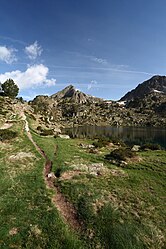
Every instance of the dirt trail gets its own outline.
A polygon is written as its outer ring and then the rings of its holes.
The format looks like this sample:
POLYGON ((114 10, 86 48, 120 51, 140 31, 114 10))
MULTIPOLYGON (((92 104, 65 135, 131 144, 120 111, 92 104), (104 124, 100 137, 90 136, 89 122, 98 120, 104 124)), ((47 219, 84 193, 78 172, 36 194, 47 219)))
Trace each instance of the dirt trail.
POLYGON ((23 111, 21 111, 20 114, 25 123, 25 130, 29 139, 33 144, 37 150, 42 156, 45 160, 45 166, 43 171, 44 177, 45 182, 47 187, 53 190, 56 194, 52 197, 52 201, 55 206, 59 212, 64 221, 73 229, 77 231, 81 231, 81 224, 78 222, 77 215, 76 211, 72 204, 67 201, 58 188, 54 186, 54 178, 52 177, 48 177, 52 169, 52 161, 48 159, 48 158, 44 151, 36 144, 31 135, 29 127, 28 122, 25 115, 23 111))

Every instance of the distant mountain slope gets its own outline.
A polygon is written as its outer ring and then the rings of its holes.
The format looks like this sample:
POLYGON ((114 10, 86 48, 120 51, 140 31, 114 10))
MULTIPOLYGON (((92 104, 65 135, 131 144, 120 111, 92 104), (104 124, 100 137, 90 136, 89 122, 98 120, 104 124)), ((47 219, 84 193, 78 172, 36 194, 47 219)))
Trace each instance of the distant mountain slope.
POLYGON ((77 103, 84 103, 94 101, 100 100, 100 98, 94 97, 84 93, 76 89, 75 88, 74 86, 70 85, 68 86, 62 90, 58 92, 55 94, 51 95, 51 98, 53 98, 57 100, 58 101, 65 99, 67 99, 67 98, 71 101, 77 103))
POLYGON ((166 76, 161 76, 158 75, 154 76, 150 79, 146 81, 145 81, 141 84, 140 84, 134 89, 123 96, 120 100, 121 101, 127 101, 134 100, 136 98, 144 98, 144 96, 150 93, 155 92, 162 93, 166 93, 166 76))

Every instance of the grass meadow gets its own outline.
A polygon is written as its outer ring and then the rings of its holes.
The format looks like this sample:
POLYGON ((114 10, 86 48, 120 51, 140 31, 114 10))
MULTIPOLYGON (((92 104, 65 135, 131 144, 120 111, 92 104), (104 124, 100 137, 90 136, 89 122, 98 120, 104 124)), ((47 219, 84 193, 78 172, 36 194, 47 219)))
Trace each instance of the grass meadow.
POLYGON ((165 201, 166 159, 166 151, 148 151, 137 152, 137 156, 140 160, 133 161, 122 167, 116 166, 108 162, 104 159, 104 155, 110 151, 110 148, 103 148, 99 149, 99 153, 95 154, 89 153, 89 149, 84 149, 79 146, 80 143, 90 144, 94 141, 78 139, 65 139, 49 137, 47 138, 34 135, 36 141, 47 153, 53 162, 53 172, 60 168, 61 176, 55 180, 55 185, 59 187, 64 196, 73 203, 77 211, 78 218, 83 225, 83 232, 88 248, 100 248, 121 249, 145 248, 154 249, 165 248, 165 237, 166 233, 165 220, 166 216, 165 201), (96 176, 86 169, 87 164, 90 168, 95 163, 103 163, 102 173, 96 176))
POLYGON ((67 224, 63 222, 57 211, 51 202, 52 193, 46 187, 44 181, 43 174, 44 160, 35 149, 34 147, 25 134, 22 122, 17 122, 17 124, 11 128, 18 133, 17 137, 7 141, 0 142, 0 199, 0 248, 4 249, 13 248, 41 249, 48 248, 54 249, 63 248, 86 248, 86 244, 80 237, 77 232, 71 231, 67 224))

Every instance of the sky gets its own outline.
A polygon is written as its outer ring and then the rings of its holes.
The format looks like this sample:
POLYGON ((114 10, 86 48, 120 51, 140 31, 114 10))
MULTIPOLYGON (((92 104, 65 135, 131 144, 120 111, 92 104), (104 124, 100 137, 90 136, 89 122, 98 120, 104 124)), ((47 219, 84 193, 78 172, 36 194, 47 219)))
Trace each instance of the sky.
POLYGON ((88 94, 106 99, 118 100, 127 92, 133 89, 139 84, 155 75, 166 75, 166 0, 71 0, 0 0, 0 82, 4 83, 6 79, 11 78, 17 83, 20 89, 19 95, 25 99, 29 100, 40 94, 49 95, 53 94, 71 84, 80 90, 88 94))

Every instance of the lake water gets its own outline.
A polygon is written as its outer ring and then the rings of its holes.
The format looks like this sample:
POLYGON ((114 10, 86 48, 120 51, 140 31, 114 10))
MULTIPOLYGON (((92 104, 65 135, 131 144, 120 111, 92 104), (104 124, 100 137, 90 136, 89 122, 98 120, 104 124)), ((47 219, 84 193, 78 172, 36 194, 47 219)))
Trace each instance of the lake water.
POLYGON ((134 144, 138 144, 140 145, 146 143, 152 143, 159 144, 163 147, 166 148, 166 129, 162 128, 148 127, 120 127, 102 126, 98 126, 84 125, 86 126, 82 126, 65 129, 65 133, 69 135, 71 136, 69 137, 89 138, 93 138, 97 136, 100 137, 107 137, 118 138, 122 140, 126 143, 131 145, 134 144))

